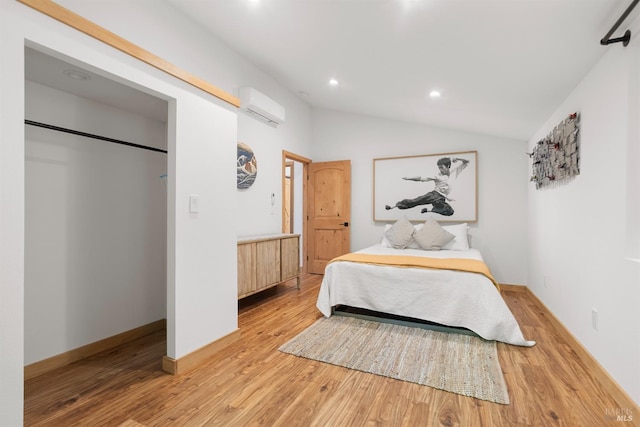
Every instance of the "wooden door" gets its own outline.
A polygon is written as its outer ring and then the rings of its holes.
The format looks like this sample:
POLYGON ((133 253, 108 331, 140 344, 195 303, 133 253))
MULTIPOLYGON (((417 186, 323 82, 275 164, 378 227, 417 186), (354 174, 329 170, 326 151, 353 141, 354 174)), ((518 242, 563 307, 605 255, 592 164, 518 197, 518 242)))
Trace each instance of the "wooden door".
POLYGON ((350 160, 314 163, 309 164, 308 227, 309 234, 308 251, 308 273, 323 274, 328 261, 350 251, 350 160))

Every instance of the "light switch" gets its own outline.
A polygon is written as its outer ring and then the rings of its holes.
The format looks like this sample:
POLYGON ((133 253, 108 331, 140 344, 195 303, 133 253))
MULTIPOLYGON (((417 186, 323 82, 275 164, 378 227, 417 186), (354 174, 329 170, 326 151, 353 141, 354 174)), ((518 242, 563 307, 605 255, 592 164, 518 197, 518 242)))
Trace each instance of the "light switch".
POLYGON ((189 212, 192 213, 198 213, 199 211, 199 196, 197 195, 190 195, 189 198, 189 203, 190 201, 189 208, 189 212))

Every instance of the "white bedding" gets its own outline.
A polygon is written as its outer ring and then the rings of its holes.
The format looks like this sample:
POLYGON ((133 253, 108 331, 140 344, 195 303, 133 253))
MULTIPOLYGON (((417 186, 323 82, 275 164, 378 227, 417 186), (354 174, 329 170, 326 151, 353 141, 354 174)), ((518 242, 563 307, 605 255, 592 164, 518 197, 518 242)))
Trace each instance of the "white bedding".
MULTIPOLYGON (((525 340, 516 320, 492 282, 482 274, 446 270, 411 268, 402 268, 343 261, 327 264, 316 305, 325 317, 332 315, 332 307, 344 305, 430 321, 450 326, 467 328, 487 340, 494 340, 521 346, 532 346, 536 342, 525 340)), ((480 252, 474 248, 467 251, 427 251, 415 249, 397 249, 384 247, 379 244, 357 252, 375 254, 395 254, 444 258, 469 258, 483 260, 480 252)))

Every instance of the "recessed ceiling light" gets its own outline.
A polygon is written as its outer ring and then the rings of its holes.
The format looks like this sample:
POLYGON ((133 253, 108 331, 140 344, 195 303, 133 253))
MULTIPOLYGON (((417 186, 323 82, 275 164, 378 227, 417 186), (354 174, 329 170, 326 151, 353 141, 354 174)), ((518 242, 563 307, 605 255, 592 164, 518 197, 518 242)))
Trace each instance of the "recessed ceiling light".
POLYGON ((66 76, 72 79, 77 80, 83 81, 91 79, 90 75, 84 72, 77 70, 64 70, 63 73, 66 76))
POLYGON ((339 84, 338 80, 337 80, 334 78, 333 78, 329 80, 329 85, 334 86, 338 86, 339 84))
POLYGON ((436 90, 432 90, 429 94, 429 97, 434 98, 439 98, 441 97, 441 93, 440 92, 436 90))

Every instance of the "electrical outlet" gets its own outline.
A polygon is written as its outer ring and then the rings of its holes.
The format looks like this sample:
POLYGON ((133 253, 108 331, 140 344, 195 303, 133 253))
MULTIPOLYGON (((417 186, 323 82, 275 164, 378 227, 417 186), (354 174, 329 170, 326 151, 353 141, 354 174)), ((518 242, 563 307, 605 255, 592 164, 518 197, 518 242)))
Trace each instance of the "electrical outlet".
POLYGON ((594 330, 598 331, 599 324, 598 311, 594 308, 592 308, 592 326, 594 330))
POLYGON ((545 274, 543 277, 543 284, 545 288, 548 288, 547 277, 545 274))

